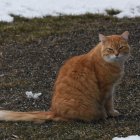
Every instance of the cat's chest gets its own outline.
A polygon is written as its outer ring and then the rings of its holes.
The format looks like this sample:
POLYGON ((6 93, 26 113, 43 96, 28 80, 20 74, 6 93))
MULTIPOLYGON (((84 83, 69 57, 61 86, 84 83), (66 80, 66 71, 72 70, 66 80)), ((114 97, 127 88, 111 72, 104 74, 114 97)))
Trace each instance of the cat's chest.
POLYGON ((117 82, 121 77, 122 73, 121 71, 117 72, 112 73, 114 72, 111 73, 111 71, 106 78, 105 76, 106 80, 105 78, 106 83, 112 83, 112 84, 117 82))
POLYGON ((98 73, 97 77, 99 81, 100 85, 105 86, 106 85, 110 86, 108 85, 113 85, 121 78, 123 71, 123 70, 119 68, 115 68, 109 67, 108 68, 102 69, 103 70, 99 72, 101 73, 98 73))
POLYGON ((121 77, 122 76, 121 72, 119 73, 111 73, 107 76, 106 76, 99 80, 101 81, 97 82, 99 83, 98 87, 99 85, 99 90, 101 91, 102 95, 101 94, 101 99, 105 101, 110 95, 111 92, 112 94, 112 90, 121 77))

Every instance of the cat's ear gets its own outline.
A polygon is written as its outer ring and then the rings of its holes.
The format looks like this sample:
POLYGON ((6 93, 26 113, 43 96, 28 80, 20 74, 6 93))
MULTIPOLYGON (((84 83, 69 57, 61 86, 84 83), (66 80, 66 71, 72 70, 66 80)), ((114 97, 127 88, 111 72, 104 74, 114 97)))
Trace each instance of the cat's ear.
POLYGON ((108 38, 104 35, 103 34, 99 34, 99 39, 103 44, 106 40, 108 38))
POLYGON ((121 34, 121 37, 127 41, 128 41, 129 33, 130 32, 126 31, 125 32, 121 34))

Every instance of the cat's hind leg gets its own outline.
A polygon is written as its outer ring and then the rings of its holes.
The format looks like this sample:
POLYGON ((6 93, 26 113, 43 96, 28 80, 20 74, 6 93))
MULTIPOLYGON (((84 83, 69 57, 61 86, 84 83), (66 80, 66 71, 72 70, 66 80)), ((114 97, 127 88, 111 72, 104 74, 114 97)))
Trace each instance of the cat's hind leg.
POLYGON ((94 108, 93 106, 91 107, 85 107, 71 108, 67 108, 67 109, 66 111, 62 110, 64 111, 60 113, 63 113, 60 115, 65 116, 63 117, 69 120, 75 120, 75 119, 86 121, 92 121, 101 119, 105 119, 107 118, 107 114, 105 109, 102 107, 98 108, 94 108))

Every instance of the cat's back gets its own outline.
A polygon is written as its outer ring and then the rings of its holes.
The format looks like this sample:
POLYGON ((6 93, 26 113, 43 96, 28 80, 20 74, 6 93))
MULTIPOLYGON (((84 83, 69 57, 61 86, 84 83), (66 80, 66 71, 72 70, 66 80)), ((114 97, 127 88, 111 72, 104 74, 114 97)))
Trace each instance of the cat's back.
POLYGON ((72 78, 72 77, 75 78, 72 76, 77 76, 83 73, 83 74, 85 73, 89 73, 87 72, 92 71, 92 64, 90 64, 91 62, 89 59, 88 55, 86 54, 83 55, 75 56, 66 61, 62 67, 61 68, 58 74, 58 76, 56 82, 57 84, 58 82, 59 81, 65 78, 65 77, 69 78, 67 77, 72 78))
POLYGON ((96 84, 97 80, 95 75, 94 73, 93 66, 91 63, 91 62, 90 58, 88 54, 86 54, 82 55, 73 57, 67 61, 65 63, 61 68, 58 74, 54 87, 54 95, 52 101, 52 107, 53 109, 57 107, 55 106, 62 106, 60 105, 66 106, 66 104, 79 104, 79 102, 83 102, 86 100, 85 104, 92 104, 90 99, 93 98, 94 94, 91 93, 94 93, 92 92, 97 90, 96 84), (77 102, 73 103, 73 100, 77 102))

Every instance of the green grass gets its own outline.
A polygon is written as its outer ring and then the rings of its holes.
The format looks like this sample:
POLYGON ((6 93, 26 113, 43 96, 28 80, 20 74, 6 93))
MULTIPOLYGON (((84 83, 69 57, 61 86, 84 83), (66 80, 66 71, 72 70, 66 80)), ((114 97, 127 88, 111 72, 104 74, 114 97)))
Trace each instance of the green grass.
POLYGON ((50 16, 42 18, 35 18, 31 20, 26 18, 24 18, 17 16, 12 15, 14 18, 14 22, 10 23, 6 23, 2 22, 0 24, 0 43, 11 43, 9 42, 16 43, 29 43, 33 41, 39 40, 41 38, 45 38, 50 35, 53 34, 59 34, 71 31, 71 32, 77 30, 77 25, 82 26, 88 22, 89 24, 97 21, 97 19, 101 19, 102 18, 107 20, 118 20, 115 18, 113 18, 109 16, 99 15, 95 15, 88 13, 82 16, 63 16, 61 15, 57 17, 52 17, 50 16))

